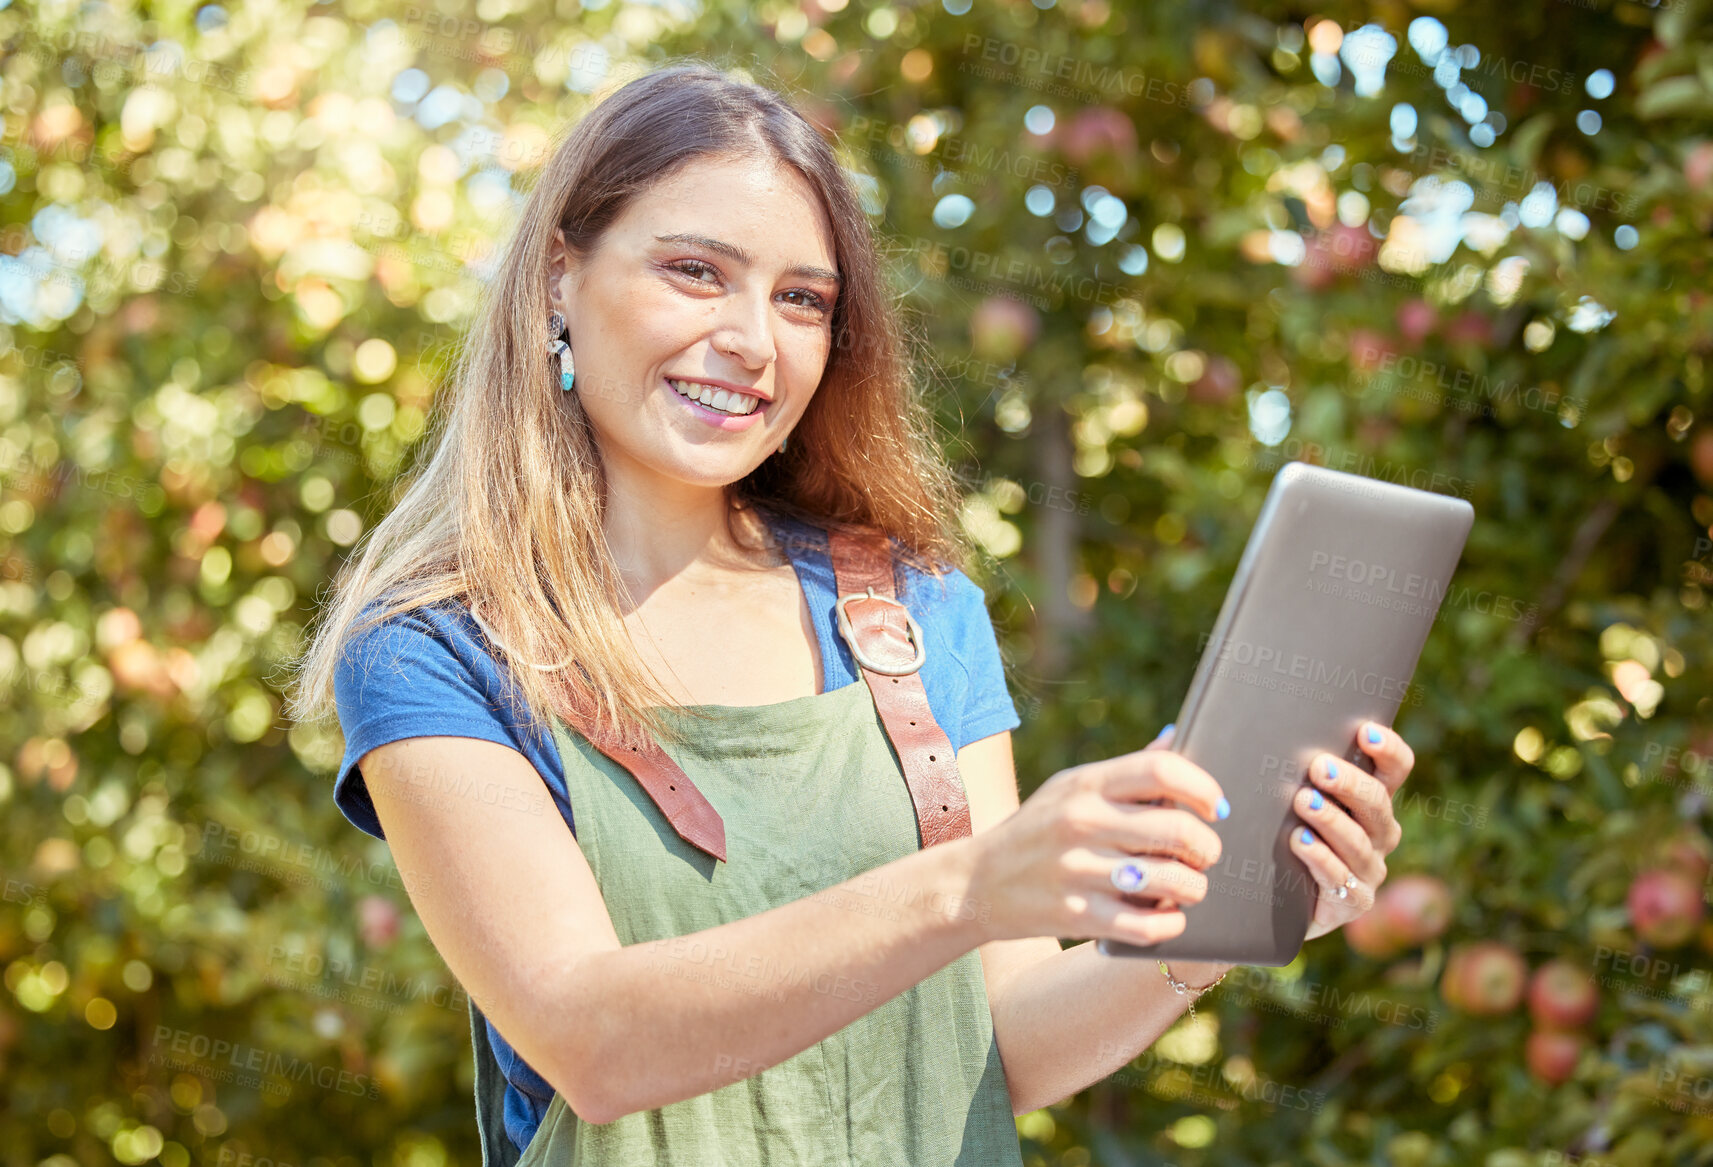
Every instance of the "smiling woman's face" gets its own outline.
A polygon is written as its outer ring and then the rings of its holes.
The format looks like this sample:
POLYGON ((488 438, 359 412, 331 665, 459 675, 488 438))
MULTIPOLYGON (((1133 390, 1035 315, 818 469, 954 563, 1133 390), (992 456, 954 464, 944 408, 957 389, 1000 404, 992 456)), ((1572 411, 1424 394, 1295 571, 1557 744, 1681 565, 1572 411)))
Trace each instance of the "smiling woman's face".
POLYGON ((773 452, 803 414, 821 378, 830 350, 833 309, 839 290, 832 228, 814 188, 795 169, 762 157, 719 156, 698 158, 637 196, 603 234, 593 253, 578 263, 556 243, 550 255, 552 303, 566 318, 575 367, 575 388, 596 434, 608 475, 653 474, 700 486, 722 486, 743 478, 773 452))

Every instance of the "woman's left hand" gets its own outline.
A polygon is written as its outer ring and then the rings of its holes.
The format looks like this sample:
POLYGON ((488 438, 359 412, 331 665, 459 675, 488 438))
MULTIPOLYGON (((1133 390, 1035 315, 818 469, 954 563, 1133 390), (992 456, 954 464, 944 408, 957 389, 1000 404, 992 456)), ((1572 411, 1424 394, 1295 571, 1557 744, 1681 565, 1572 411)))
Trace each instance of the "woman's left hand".
POLYGON ((1290 847, 1307 865, 1320 890, 1306 940, 1325 934, 1372 910, 1379 886, 1387 876, 1385 857, 1396 848, 1403 834, 1394 814, 1392 798, 1409 775, 1415 762, 1413 751, 1393 730, 1368 722, 1357 732, 1358 744, 1372 761, 1372 773, 1326 753, 1315 757, 1309 769, 1310 784, 1299 791, 1292 804, 1306 826, 1292 832, 1290 847))

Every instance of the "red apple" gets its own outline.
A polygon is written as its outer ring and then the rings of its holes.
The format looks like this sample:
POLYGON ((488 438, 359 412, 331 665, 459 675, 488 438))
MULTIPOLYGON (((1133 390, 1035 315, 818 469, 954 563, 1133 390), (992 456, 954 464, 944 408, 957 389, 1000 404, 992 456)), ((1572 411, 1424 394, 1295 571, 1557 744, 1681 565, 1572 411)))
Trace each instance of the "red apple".
POLYGON ((1033 307, 1015 298, 1003 296, 985 298, 972 314, 969 327, 974 351, 984 359, 1003 364, 1014 361, 1039 335, 1040 317, 1033 307))
POLYGON ((1441 982, 1442 996, 1454 1007, 1474 1015, 1489 1016, 1505 1014, 1515 1009, 1523 996, 1528 974, 1527 964, 1514 949, 1498 941, 1479 941, 1454 948, 1448 958, 1441 982))
POLYGON ((1664 865, 1683 874, 1696 884, 1705 884, 1713 867, 1713 844, 1703 833, 1693 826, 1688 826, 1674 835, 1662 845, 1661 856, 1664 865))
POLYGON ((1349 340, 1349 359, 1352 369, 1363 373, 1380 366, 1387 355, 1395 355, 1396 349, 1387 338, 1380 334, 1367 329, 1358 328, 1351 332, 1349 340))
POLYGON ((1399 332, 1401 336, 1413 344, 1418 344, 1437 326, 1438 318, 1435 308, 1426 301, 1418 297, 1405 302, 1397 309, 1396 318, 1399 332))
POLYGON ((1683 168, 1686 180, 1693 191, 1704 193, 1713 192, 1713 143, 1702 142, 1687 152, 1683 168))
POLYGON ((1215 354, 1208 359, 1203 375, 1190 386, 1189 393, 1196 400, 1216 404, 1224 403, 1233 397, 1241 387, 1241 373, 1236 363, 1226 356, 1215 354))
POLYGON ((367 946, 371 948, 384 948, 391 944, 398 934, 400 919, 399 911, 391 901, 383 897, 371 895, 362 898, 358 903, 359 929, 367 946))
POLYGON ((1693 440, 1690 451, 1690 461, 1692 470, 1703 486, 1713 488, 1713 426, 1702 429, 1693 440))
POLYGON ((1085 166, 1099 154, 1108 153, 1120 159, 1132 159, 1138 152, 1138 138, 1134 121, 1120 110, 1103 106, 1089 106, 1069 119, 1057 141, 1060 151, 1077 166, 1085 166))
POLYGON ((1525 1058, 1530 1072, 1545 1083, 1557 1085, 1572 1077, 1583 1050, 1587 1045, 1587 1039, 1579 1033, 1537 1029, 1528 1034, 1525 1049, 1525 1058))
POLYGON ((1423 874, 1404 875, 1381 886, 1375 911, 1383 916, 1391 933, 1398 937, 1409 947, 1421 945, 1443 934, 1451 921, 1453 906, 1449 887, 1437 877, 1423 874))
POLYGON ((1391 932, 1385 920, 1378 911, 1372 910, 1348 922, 1342 930, 1346 941, 1352 950, 1374 959, 1385 960, 1401 952, 1406 946, 1403 941, 1391 932))
POLYGON ((1670 869, 1655 869, 1642 872, 1632 883, 1627 898, 1630 921, 1637 935, 1648 944, 1661 948, 1677 947, 1692 938, 1698 931, 1704 912, 1700 886, 1679 871, 1670 869))
POLYGON ((1594 1017, 1598 1006, 1598 993, 1588 974, 1566 960, 1551 960, 1539 967, 1531 979, 1528 991, 1528 1004, 1530 1012, 1538 1026, 1543 1029, 1569 1030, 1582 1026, 1594 1017))
POLYGON ((1492 325, 1490 319, 1478 312, 1471 310, 1460 313, 1445 329, 1445 337, 1449 343, 1468 343, 1476 345, 1486 345, 1492 340, 1492 325))

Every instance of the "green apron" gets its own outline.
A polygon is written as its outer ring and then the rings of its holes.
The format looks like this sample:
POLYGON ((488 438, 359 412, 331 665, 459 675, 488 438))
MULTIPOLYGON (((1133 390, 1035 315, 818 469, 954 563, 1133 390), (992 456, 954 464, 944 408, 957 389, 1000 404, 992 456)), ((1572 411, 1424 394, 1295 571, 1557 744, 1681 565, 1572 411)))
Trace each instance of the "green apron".
MULTIPOLYGON (((622 946, 664 941, 767 911, 838 884, 920 849, 920 837, 909 791, 866 684, 860 681, 829 692, 760 707, 701 706, 715 718, 701 723, 671 708, 665 715, 694 729, 690 742, 666 749, 724 819, 728 860, 723 864, 681 839, 635 779, 562 722, 554 724, 579 844, 593 871, 622 946)), ((971 950, 827 1038, 770 1068, 696 1097, 598 1125, 580 1120, 556 1093, 518 1167, 892 1167, 1021 1167, 1020 1145, 992 1024, 979 951, 971 950)), ((805 990, 806 970, 713 952, 700 945, 661 945, 658 968, 771 1000, 805 990)), ((477 1106, 489 1167, 517 1157, 499 1122, 505 1087, 472 1004, 477 1061, 477 1106)), ((882 885, 879 894, 842 897, 850 911, 886 915, 901 910, 882 885)), ((820 988, 848 999, 874 1000, 873 986, 839 977, 820 988)), ((669 1045, 658 1052, 663 1061, 678 1055, 669 1045)))

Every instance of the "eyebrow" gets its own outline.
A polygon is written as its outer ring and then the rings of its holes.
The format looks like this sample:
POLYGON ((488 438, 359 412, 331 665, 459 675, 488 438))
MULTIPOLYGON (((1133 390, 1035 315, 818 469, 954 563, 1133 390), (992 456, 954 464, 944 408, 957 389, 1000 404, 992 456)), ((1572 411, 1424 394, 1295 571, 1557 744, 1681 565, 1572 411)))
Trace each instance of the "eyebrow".
MULTIPOLYGON (((675 233, 655 236, 658 242, 695 245, 724 256, 747 266, 753 262, 752 257, 740 247, 717 239, 691 233, 675 233)), ((785 274, 791 277, 825 280, 841 287, 843 282, 837 273, 816 265, 798 264, 788 269, 785 274)))

